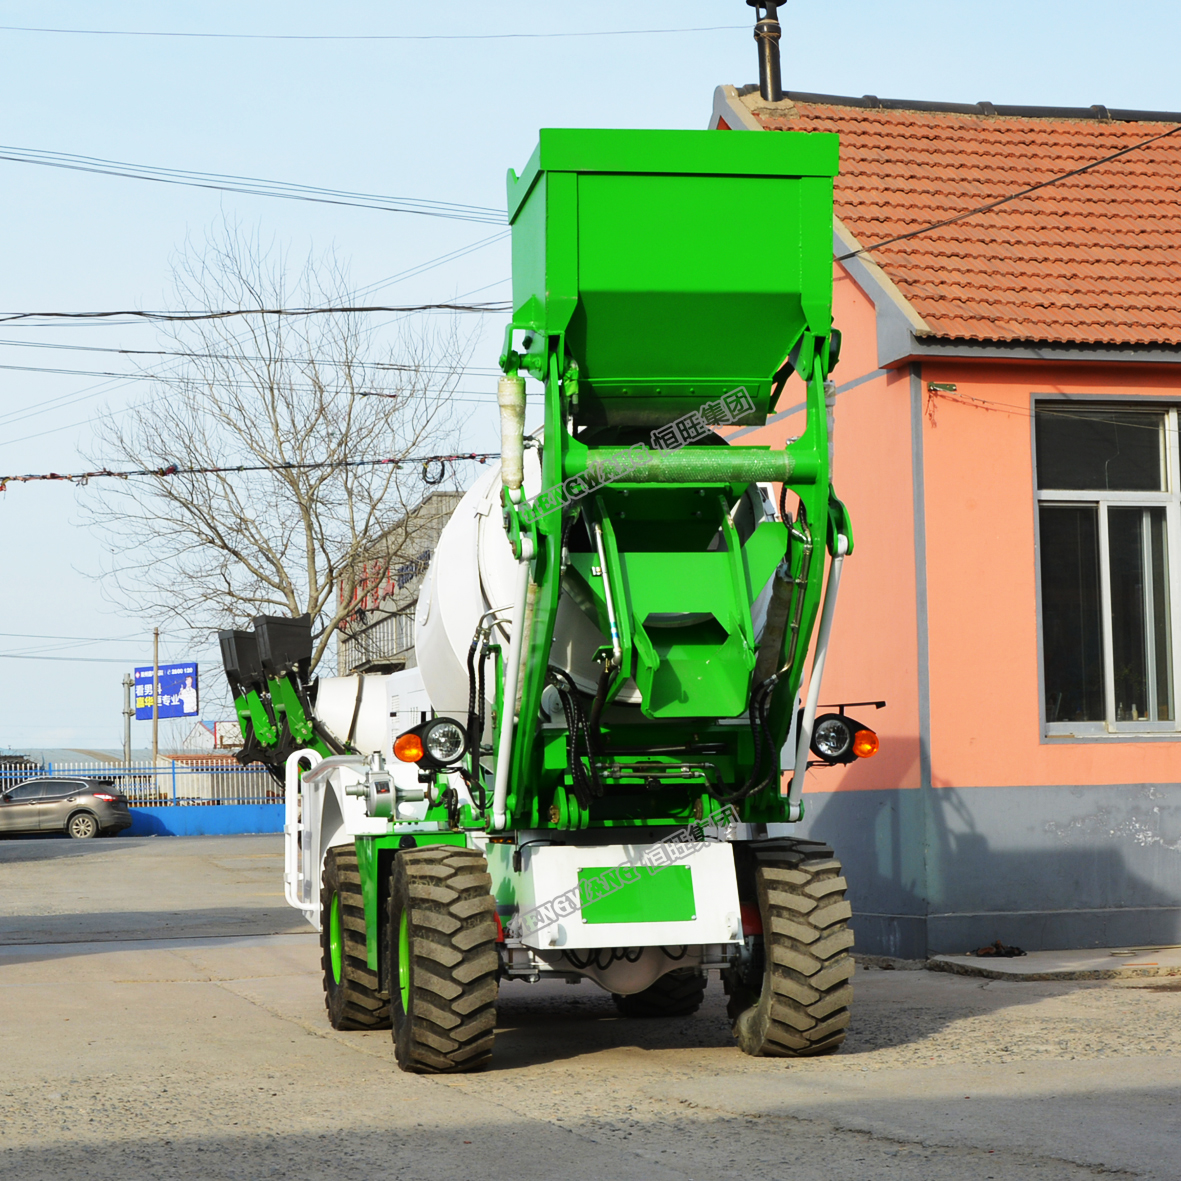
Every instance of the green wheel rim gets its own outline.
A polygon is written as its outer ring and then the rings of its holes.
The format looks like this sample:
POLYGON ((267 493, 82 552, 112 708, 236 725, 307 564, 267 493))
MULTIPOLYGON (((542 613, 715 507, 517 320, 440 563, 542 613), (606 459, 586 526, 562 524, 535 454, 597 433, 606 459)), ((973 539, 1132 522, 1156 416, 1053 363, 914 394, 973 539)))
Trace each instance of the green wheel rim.
POLYGON ((407 911, 403 910, 400 915, 399 922, 398 945, 398 978, 401 1006, 404 1013, 408 1012, 410 997, 409 936, 407 911))
POLYGON ((334 893, 332 897, 329 912, 329 954, 332 974, 335 983, 339 985, 342 979, 343 953, 342 933, 339 895, 334 893))

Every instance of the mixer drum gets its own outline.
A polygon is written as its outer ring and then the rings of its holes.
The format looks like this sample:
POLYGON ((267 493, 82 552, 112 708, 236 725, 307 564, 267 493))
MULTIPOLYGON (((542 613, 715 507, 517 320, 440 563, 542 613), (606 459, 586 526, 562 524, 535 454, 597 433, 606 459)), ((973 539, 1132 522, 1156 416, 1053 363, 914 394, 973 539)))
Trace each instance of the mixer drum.
MULTIPOLYGON (((502 607, 493 636, 506 653, 515 615, 512 604, 516 563, 502 523, 500 467, 495 464, 467 491, 444 528, 419 595, 416 613, 416 654, 424 685, 437 713, 461 718, 467 713, 469 689, 466 659, 476 628, 486 613, 502 607)), ((593 695, 599 679, 599 666, 593 660, 594 653, 609 641, 563 589, 559 604, 550 663, 567 671, 581 690, 593 695)), ((524 493, 527 500, 540 491, 540 463, 536 448, 525 451, 524 493)), ((624 684, 615 702, 637 706, 642 699, 633 681, 624 684)))

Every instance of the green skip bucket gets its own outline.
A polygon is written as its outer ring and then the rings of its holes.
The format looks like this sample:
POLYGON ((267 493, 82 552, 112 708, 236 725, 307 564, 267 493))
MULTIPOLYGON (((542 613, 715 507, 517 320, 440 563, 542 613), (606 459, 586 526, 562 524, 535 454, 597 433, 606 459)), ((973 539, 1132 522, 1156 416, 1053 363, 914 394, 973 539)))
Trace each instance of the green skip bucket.
POLYGON ((739 421, 762 422, 767 412, 773 377, 805 330, 822 337, 830 331, 832 291, 832 187, 838 161, 838 136, 824 133, 543 129, 538 147, 521 175, 508 173, 508 209, 512 227, 514 324, 551 335, 564 333, 566 354, 579 364, 578 421, 585 425, 659 426, 743 386, 754 408, 739 421))

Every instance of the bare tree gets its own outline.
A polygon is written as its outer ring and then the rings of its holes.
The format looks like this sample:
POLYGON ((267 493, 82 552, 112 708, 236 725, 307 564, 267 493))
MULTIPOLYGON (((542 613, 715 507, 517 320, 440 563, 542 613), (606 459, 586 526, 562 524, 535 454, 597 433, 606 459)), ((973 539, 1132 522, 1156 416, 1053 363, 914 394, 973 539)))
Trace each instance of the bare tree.
MULTIPOLYGON (((441 449, 451 431, 450 401, 467 349, 453 321, 395 326, 396 345, 380 353, 365 317, 344 312, 296 317, 259 313, 243 317, 175 324, 169 331, 172 365, 152 372, 159 379, 147 400, 107 419, 99 431, 97 463, 163 471, 171 466, 217 470, 118 481, 90 512, 110 540, 115 559, 107 572, 123 601, 196 631, 242 624, 257 613, 312 615, 316 639, 312 667, 323 657, 334 630, 415 546, 414 521, 406 512, 423 494, 423 466, 399 462, 441 449)), ((189 309, 345 307, 352 301, 343 268, 332 258, 305 263, 292 281, 285 255, 230 227, 199 249, 188 248, 173 271, 179 299, 189 309)))

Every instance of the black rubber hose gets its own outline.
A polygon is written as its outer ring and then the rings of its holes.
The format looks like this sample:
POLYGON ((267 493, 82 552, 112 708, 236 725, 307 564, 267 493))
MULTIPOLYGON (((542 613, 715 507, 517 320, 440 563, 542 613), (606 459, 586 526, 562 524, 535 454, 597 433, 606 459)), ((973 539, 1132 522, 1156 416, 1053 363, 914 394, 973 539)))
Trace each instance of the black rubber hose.
POLYGON ((567 750, 574 790, 581 806, 587 809, 591 796, 602 796, 604 791, 595 760, 596 751, 592 743, 588 724, 582 708, 577 689, 572 679, 564 670, 551 666, 546 681, 558 690, 567 722, 567 750), (580 736, 588 759, 590 776, 582 762, 579 741, 580 736))
POLYGON ((601 737, 601 718, 606 702, 606 698, 612 682, 612 671, 609 664, 605 659, 601 672, 592 707, 589 723, 589 739, 594 743, 594 753, 600 753, 602 748, 601 737))

